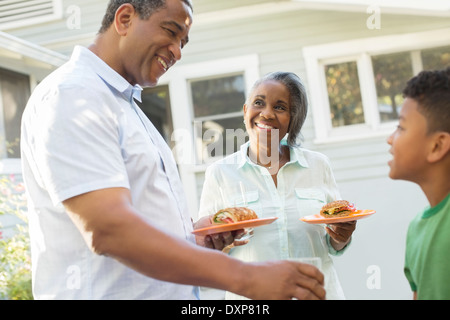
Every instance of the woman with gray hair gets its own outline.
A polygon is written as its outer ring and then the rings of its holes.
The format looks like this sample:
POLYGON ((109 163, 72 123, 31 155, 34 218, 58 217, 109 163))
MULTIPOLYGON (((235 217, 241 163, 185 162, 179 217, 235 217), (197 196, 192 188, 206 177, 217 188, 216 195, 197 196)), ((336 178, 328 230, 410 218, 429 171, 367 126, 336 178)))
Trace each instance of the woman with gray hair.
MULTIPOLYGON (((323 205, 340 198, 339 192, 328 160, 324 155, 300 147, 300 132, 307 115, 307 99, 305 87, 298 76, 290 72, 274 72, 264 76, 254 84, 243 107, 245 126, 250 140, 241 146, 239 151, 216 162, 207 168, 200 204, 199 216, 211 215, 220 209, 232 206, 246 206, 254 210, 260 218, 277 217, 274 223, 253 229, 251 240, 236 241, 228 250, 229 254, 244 261, 258 262, 276 259, 310 259, 319 263, 325 278, 325 286, 328 299, 343 299, 344 295, 330 256, 342 254, 349 243, 356 226, 355 222, 334 224, 324 228, 319 225, 312 225, 299 221, 301 217, 318 213, 323 205)), ((226 292, 226 298, 237 299, 236 295, 226 292)), ((210 298, 206 294, 203 298, 210 298)))
MULTIPOLYGON (((308 106, 306 90, 300 78, 296 74, 289 72, 272 72, 255 82, 250 92, 252 92, 265 81, 274 81, 284 85, 289 92, 290 103, 291 105, 289 110, 290 118, 289 133, 287 140, 288 145, 294 147, 299 145, 297 138, 306 119, 308 106)), ((246 101, 246 105, 250 105, 252 96, 250 94, 246 101)))

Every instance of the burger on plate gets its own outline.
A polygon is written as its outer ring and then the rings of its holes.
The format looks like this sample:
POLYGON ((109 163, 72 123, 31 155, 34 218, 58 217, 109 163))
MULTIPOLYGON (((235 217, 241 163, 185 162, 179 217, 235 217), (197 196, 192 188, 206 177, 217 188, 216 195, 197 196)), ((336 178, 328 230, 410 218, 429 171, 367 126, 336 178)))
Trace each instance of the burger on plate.
POLYGON ((221 209, 213 216, 212 221, 215 224, 222 224, 233 223, 247 220, 258 219, 257 214, 252 210, 248 208, 244 207, 231 207, 229 208, 221 209))
POLYGON ((356 209, 353 203, 349 203, 349 201, 343 200, 338 200, 329 203, 325 205, 321 208, 320 215, 326 218, 330 218, 347 216, 356 211, 356 209))

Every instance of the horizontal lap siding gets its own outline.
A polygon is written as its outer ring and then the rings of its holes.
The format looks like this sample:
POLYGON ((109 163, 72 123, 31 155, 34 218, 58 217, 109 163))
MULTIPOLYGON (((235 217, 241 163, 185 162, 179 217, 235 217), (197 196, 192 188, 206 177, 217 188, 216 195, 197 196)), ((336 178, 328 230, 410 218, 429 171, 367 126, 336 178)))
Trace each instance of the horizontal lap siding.
POLYGON ((335 177, 338 183, 354 180, 368 179, 388 176, 389 168, 387 163, 392 157, 389 153, 389 146, 386 142, 386 138, 371 138, 358 141, 343 143, 337 143, 332 145, 320 146, 315 149, 321 152, 328 156, 332 165, 335 177))
MULTIPOLYGON (((186 64, 210 60, 212 56, 218 59, 235 56, 257 53, 259 57, 261 75, 276 70, 292 71, 298 74, 308 86, 302 52, 304 46, 369 37, 383 36, 405 32, 411 32, 449 27, 450 23, 446 18, 415 17, 392 15, 382 15, 382 25, 381 30, 369 30, 366 26, 367 14, 342 12, 303 10, 234 21, 226 21, 216 24, 195 26, 195 20, 191 37, 192 41, 186 49, 182 63, 186 64)), ((302 131, 304 138, 304 144, 307 148, 319 151, 329 156, 337 181, 341 182, 382 177, 387 177, 388 171, 387 162, 390 158, 385 137, 351 141, 345 143, 314 145, 315 135, 311 109, 315 107, 311 104, 308 117, 302 131)), ((198 190, 200 195, 202 183, 198 183, 198 190)), ((202 179, 202 174, 198 174, 198 178, 202 179)))
MULTIPOLYGON (((192 0, 194 8, 194 13, 198 14, 207 12, 211 12, 224 10, 234 8, 260 4, 269 3, 273 2, 273 0, 228 0, 224 1, 210 0, 192 0)), ((277 0, 277 2, 288 2, 291 0, 277 0)))
POLYGON ((9 30, 8 33, 23 39, 43 46, 69 56, 75 43, 84 42, 86 37, 88 37, 87 43, 80 43, 86 45, 91 43, 100 26, 108 1, 104 0, 91 1, 87 0, 63 0, 63 19, 56 20, 40 24, 34 25, 31 27, 9 30), (72 18, 75 11, 71 11, 71 6, 76 7, 80 9, 80 23, 79 28, 73 26, 73 22, 72 18), (72 38, 74 43, 66 45, 64 43, 72 38), (68 25, 68 21, 72 23, 68 25))

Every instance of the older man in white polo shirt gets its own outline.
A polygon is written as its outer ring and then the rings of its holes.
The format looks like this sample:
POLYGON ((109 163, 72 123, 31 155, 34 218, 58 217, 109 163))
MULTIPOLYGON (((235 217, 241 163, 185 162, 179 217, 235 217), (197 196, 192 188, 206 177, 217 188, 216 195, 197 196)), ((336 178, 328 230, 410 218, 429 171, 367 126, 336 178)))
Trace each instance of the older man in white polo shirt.
MULTIPOLYGON (((32 245, 33 291, 36 299, 198 299, 198 286, 209 286, 234 292, 252 298, 324 298, 323 275, 314 267, 289 261, 282 261, 259 264, 245 264, 218 251, 197 246, 191 232, 193 228, 175 163, 170 150, 154 127, 133 101, 140 98, 141 86, 154 86, 161 75, 181 57, 181 50, 187 42, 192 20, 192 8, 189 0, 111 0, 97 38, 89 48, 76 47, 69 61, 43 81, 32 94, 22 119, 22 149, 23 171, 29 202, 29 220, 32 245)), ((223 239, 224 244, 234 239, 223 239)))

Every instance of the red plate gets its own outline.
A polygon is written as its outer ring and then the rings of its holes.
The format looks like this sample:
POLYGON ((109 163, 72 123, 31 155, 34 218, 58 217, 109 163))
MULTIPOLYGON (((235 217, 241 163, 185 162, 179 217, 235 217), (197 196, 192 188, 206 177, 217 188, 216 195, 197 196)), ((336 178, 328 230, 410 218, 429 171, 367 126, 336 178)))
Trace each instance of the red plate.
POLYGON ((194 234, 203 236, 211 234, 237 230, 241 229, 257 227, 271 223, 277 219, 277 217, 270 217, 268 218, 264 218, 248 220, 234 223, 215 225, 203 228, 197 229, 192 232, 194 234))
POLYGON ((340 223, 352 221, 362 219, 367 217, 375 213, 377 211, 373 210, 358 210, 353 213, 347 216, 338 217, 330 218, 326 218, 318 214, 307 216, 300 218, 300 220, 310 224, 325 224, 340 223))

